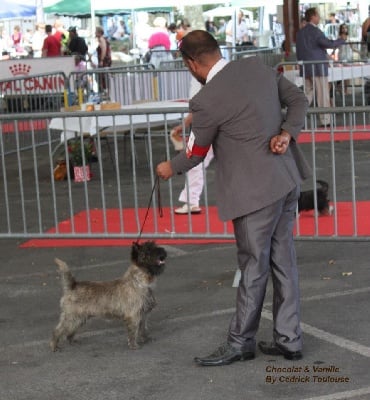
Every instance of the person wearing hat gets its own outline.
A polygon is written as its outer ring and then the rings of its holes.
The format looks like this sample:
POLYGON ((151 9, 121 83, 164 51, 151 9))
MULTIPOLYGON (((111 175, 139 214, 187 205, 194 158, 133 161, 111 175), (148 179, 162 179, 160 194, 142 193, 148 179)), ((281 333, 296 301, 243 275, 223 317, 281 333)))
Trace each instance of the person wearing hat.
POLYGON ((159 68, 162 61, 169 61, 174 60, 170 51, 171 44, 169 35, 168 31, 166 27, 166 19, 162 17, 156 17, 153 23, 154 27, 153 32, 148 40, 149 53, 146 57, 148 62, 154 66, 155 68, 159 68))
POLYGON ((84 39, 85 38, 80 37, 77 32, 77 27, 73 26, 68 29, 69 35, 69 39, 67 45, 69 53, 71 54, 80 56, 81 58, 85 58, 86 55, 88 50, 88 47, 84 39))

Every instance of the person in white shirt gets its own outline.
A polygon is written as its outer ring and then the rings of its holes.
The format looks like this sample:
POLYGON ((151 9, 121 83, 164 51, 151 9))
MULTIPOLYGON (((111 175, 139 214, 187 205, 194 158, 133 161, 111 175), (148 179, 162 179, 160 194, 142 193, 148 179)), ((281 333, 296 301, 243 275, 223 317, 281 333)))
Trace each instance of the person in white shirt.
POLYGON ((113 38, 116 40, 123 40, 124 37, 127 36, 127 30, 125 24, 126 23, 122 20, 120 20, 119 23, 119 25, 113 35, 113 38))
MULTIPOLYGON (((235 45, 239 45, 243 43, 244 42, 248 42, 249 38, 248 37, 248 26, 244 18, 244 13, 240 10, 237 17, 237 22, 235 34, 235 45)), ((233 44, 233 33, 234 35, 233 29, 234 31, 233 24, 233 19, 232 19, 228 21, 226 28, 226 42, 227 46, 231 47, 233 44)))

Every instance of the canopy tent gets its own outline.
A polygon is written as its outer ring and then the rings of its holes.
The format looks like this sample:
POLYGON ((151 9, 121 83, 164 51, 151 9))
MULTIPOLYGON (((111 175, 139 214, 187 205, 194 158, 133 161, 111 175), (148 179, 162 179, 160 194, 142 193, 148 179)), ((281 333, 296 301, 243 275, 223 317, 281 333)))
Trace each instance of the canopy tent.
POLYGON ((110 8, 110 3, 107 8, 104 1, 99 7, 92 10, 92 4, 90 0, 79 0, 78 3, 74 0, 62 0, 58 2, 43 8, 44 13, 49 14, 63 15, 67 16, 78 17, 90 17, 92 13, 95 9, 95 15, 105 15, 113 13, 118 14, 123 13, 127 14, 131 12, 131 10, 120 7, 114 7, 110 8))
POLYGON ((135 2, 135 7, 130 7, 129 3, 125 3, 125 7, 123 7, 122 1, 113 0, 109 0, 101 2, 88 0, 79 0, 77 3, 76 0, 62 0, 43 8, 43 13, 79 17, 88 17, 92 15, 102 16, 112 14, 130 14, 134 10, 144 9, 148 12, 170 12, 173 8, 173 2, 165 1, 165 4, 171 4, 171 6, 161 6, 161 2, 157 3, 153 7, 153 1, 149 2, 146 7, 146 2, 141 4, 141 1, 135 2))
POLYGON ((232 6, 245 8, 252 7, 263 7, 272 6, 283 5, 284 1, 285 0, 232 0, 231 3, 232 6))
POLYGON ((49 14, 65 15, 78 17, 81 16, 89 16, 91 11, 90 0, 80 0, 77 2, 74 0, 61 0, 61 1, 43 8, 44 13, 49 14))
POLYGON ((27 1, 29 0, 19 0, 21 1, 15 0, 12 1, 8 0, 1 0, 0 5, 0 19, 18 18, 27 17, 31 17, 36 15, 36 9, 35 0, 27 1))
MULTIPOLYGON (((220 6, 213 9, 203 12, 203 16, 206 18, 209 18, 233 16, 235 9, 234 7, 230 7, 220 6)), ((242 9, 244 15, 249 15, 253 13, 250 11, 242 9)))
POLYGON ((152 1, 140 0, 135 0, 131 2, 127 2, 120 0, 106 0, 102 1, 92 0, 91 5, 94 9, 96 14, 102 15, 104 12, 109 14, 113 13, 117 14, 119 10, 125 11, 129 13, 135 10, 144 10, 148 12, 171 12, 175 5, 175 1, 163 0, 152 1))
POLYGON ((130 2, 124 2, 121 0, 107 0, 103 1, 91 0, 80 0, 77 2, 74 0, 62 0, 43 8, 44 13, 51 14, 74 16, 90 16, 91 14, 100 15, 127 13, 134 11, 161 12, 168 12, 172 11, 174 7, 181 5, 182 6, 191 6, 203 4, 217 4, 224 3, 224 0, 156 0, 155 2, 152 0, 137 0, 130 2))

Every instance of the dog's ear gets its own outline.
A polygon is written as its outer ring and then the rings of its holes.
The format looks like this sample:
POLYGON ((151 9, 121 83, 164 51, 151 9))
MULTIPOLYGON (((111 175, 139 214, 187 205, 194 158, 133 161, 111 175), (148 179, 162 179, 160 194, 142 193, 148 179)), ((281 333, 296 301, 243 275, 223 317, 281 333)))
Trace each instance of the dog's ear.
POLYGON ((131 250, 131 259, 133 262, 137 261, 139 252, 140 244, 137 242, 133 242, 131 250))

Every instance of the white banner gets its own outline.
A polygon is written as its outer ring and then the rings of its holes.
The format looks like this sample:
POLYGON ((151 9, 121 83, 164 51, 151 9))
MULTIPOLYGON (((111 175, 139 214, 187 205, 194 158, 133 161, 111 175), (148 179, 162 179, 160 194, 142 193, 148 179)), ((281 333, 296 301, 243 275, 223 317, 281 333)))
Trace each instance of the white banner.
POLYGON ((2 80, 17 78, 23 78, 18 80, 7 82, 0 82, 0 92, 3 94, 28 94, 51 93, 59 93, 64 91, 65 81, 75 69, 74 57, 65 56, 59 57, 19 59, 4 60, 0 61, 0 76, 2 80), (65 76, 61 75, 57 76, 56 72, 63 72, 65 76))

